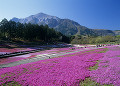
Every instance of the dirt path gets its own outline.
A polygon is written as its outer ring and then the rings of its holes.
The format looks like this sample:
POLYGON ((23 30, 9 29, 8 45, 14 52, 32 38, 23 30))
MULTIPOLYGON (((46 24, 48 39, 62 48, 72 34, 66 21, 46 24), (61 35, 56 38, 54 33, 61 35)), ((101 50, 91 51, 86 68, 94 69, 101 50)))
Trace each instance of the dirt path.
POLYGON ((22 64, 24 64, 34 62, 41 60, 49 59, 55 57, 61 56, 64 55, 78 52, 87 50, 96 49, 98 48, 84 48, 84 49, 70 52, 62 52, 58 54, 54 53, 50 54, 46 54, 40 55, 37 57, 35 57, 31 58, 18 61, 6 64, 4 64, 0 65, 0 68, 10 67, 15 66, 22 64))

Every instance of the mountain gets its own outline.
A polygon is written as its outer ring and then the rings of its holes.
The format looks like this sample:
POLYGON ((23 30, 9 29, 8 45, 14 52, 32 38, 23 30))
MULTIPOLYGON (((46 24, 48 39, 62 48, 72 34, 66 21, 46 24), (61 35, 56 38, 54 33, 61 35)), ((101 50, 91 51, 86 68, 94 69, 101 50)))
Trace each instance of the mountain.
POLYGON ((51 16, 43 13, 39 13, 35 15, 32 15, 28 17, 21 19, 15 18, 15 17, 12 19, 11 20, 16 22, 25 23, 39 24, 39 25, 43 23, 46 24, 48 24, 50 20, 59 20, 59 18, 54 16, 51 16))
POLYGON ((30 17, 20 19, 13 17, 15 18, 11 19, 13 21, 23 23, 29 23, 41 25, 46 25, 46 23, 49 27, 53 28, 58 31, 66 35, 75 35, 78 31, 79 28, 77 27, 83 27, 78 24, 78 23, 68 19, 61 19, 57 17, 48 15, 43 13, 37 13, 39 14, 28 16, 30 17))
POLYGON ((46 23, 49 27, 53 28, 58 31, 64 34, 65 35, 104 35, 102 36, 107 35, 115 35, 115 33, 113 31, 109 30, 94 29, 90 29, 86 27, 81 25, 74 21, 69 19, 61 19, 55 16, 51 16, 43 13, 37 13, 39 14, 29 16, 29 17, 18 19, 20 18, 15 18, 15 17, 10 20, 13 21, 23 23, 29 23, 41 25, 46 25, 46 23))
POLYGON ((111 35, 115 35, 115 33, 111 30, 99 29, 93 29, 93 32, 97 35, 102 36, 111 35))

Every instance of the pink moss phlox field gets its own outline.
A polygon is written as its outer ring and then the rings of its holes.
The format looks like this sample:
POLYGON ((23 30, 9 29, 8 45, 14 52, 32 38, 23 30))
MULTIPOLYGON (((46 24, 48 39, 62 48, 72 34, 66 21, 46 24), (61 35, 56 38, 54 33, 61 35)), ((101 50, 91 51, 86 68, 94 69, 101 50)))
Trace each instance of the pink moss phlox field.
POLYGON ((31 58, 38 56, 36 55, 45 54, 50 54, 50 52, 35 52, 37 53, 32 53, 24 55, 17 56, 5 58, 1 58, 0 61, 0 65, 3 64, 5 64, 18 61, 31 58))
POLYGON ((27 55, 15 56, 16 57, 3 58, 0 59, 0 65, 3 64, 12 63, 10 62, 20 61, 21 60, 30 58, 35 57, 35 55, 25 54, 27 55))
POLYGON ((120 47, 119 47, 111 46, 113 47, 109 47, 109 51, 106 52, 104 57, 100 59, 100 62, 98 66, 100 67, 96 70, 95 71, 91 71, 91 75, 89 76, 91 76, 93 80, 97 81, 98 83, 105 84, 112 84, 116 86, 120 86, 120 47))
POLYGON ((33 50, 35 49, 25 48, 15 48, 11 49, 7 48, 0 48, 0 52, 13 53, 13 52, 26 51, 33 50))
MULTIPOLYGON (((22 60, 32 58, 32 57, 36 57, 37 55, 44 54, 48 54, 57 53, 55 54, 59 53, 70 52, 72 48, 54 48, 54 49, 42 51, 34 53, 27 54, 25 55, 17 56, 13 57, 5 58, 0 59, 0 64, 5 64, 13 62, 22 60)), ((27 48, 26 49, 22 48, 8 49, 6 48, 2 50, 2 47, 0 52, 3 53, 5 53, 6 52, 7 54, 9 50, 9 52, 22 51, 28 51, 33 49, 27 48), (2 51, 6 51, 4 52, 2 51)), ((76 49, 77 51, 77 48, 76 49)), ((79 48, 79 50, 80 50, 80 49, 79 48)), ((73 50, 72 49, 72 51, 73 51, 73 50)))
POLYGON ((42 60, 36 62, 25 64, 20 65, 12 67, 6 68, 4 68, 0 69, 0 85, 3 85, 12 82, 16 82, 23 86, 67 86, 79 86, 80 81, 85 79, 85 78, 90 76, 90 72, 88 68, 95 65, 98 62, 95 62, 104 56, 104 53, 95 53, 104 50, 102 49, 98 49, 100 50, 95 50, 91 52, 86 52, 83 54, 79 53, 69 54, 72 56, 68 56, 66 55, 60 58, 58 58, 42 60))

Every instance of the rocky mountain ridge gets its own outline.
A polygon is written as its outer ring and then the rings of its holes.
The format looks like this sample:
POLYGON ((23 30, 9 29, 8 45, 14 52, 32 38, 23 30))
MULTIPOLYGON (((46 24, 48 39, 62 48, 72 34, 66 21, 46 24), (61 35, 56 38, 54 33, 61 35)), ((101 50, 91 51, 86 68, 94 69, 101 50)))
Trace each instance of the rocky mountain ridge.
POLYGON ((30 17, 22 18, 23 19, 15 18, 15 17, 10 20, 13 21, 23 23, 29 23, 41 25, 46 25, 46 23, 49 27, 53 28, 58 31, 64 34, 65 35, 95 35, 99 36, 112 35, 120 35, 120 33, 119 33, 116 31, 107 30, 99 29, 91 29, 81 25, 78 23, 72 20, 68 19, 61 19, 55 16, 48 15, 43 13, 37 13, 39 14, 28 16, 30 17))

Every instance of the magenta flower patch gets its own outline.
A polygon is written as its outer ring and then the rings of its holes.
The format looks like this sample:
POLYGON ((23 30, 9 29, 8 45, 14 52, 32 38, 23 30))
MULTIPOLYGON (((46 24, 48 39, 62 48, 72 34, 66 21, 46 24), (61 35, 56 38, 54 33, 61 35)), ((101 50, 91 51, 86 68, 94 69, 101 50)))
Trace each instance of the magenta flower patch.
POLYGON ((114 47, 109 47, 109 51, 105 53, 104 57, 100 59, 99 68, 97 70, 93 71, 91 71, 90 77, 91 75, 92 79, 99 83, 104 84, 112 84, 116 86, 120 86, 120 47, 118 47, 112 46, 114 47))
MULTIPOLYGON (((75 50, 70 50, 73 48, 54 48, 54 49, 42 51, 34 53, 27 54, 25 55, 17 56, 13 57, 5 58, 0 59, 0 64, 5 64, 17 61, 20 61, 21 60, 30 58, 35 57, 38 55, 43 54, 48 54, 57 53, 55 54, 60 53, 69 52, 77 50, 81 50, 76 48, 75 50)), ((12 49, 4 48, 0 48, 0 53, 2 54, 15 52, 24 51, 29 51, 34 49, 26 48, 16 48, 12 49)), ((75 48, 75 47, 74 46, 74 48, 75 48)))
POLYGON ((98 49, 100 50, 96 50, 89 52, 77 53, 72 54, 63 56, 64 57, 58 58, 50 59, 38 61, 36 62, 25 64, 24 64, 17 66, 6 68, 4 68, 0 69, 0 85, 3 85, 12 82, 16 82, 23 86, 28 86, 26 85, 33 86, 67 86, 78 86, 81 80, 84 80, 85 78, 90 76, 90 72, 88 68, 95 65, 98 62, 95 62, 104 56, 104 53, 96 53, 101 51, 104 49, 98 49))

